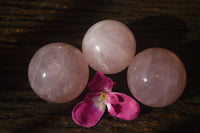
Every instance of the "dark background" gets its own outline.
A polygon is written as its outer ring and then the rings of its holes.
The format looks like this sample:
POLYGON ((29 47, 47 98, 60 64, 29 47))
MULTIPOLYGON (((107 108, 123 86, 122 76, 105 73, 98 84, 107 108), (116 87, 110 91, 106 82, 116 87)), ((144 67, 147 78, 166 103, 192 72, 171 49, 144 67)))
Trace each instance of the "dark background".
MULTIPOLYGON (((200 133, 200 84, 199 80, 200 70, 200 0, 104 0, 10 0, 0 0, 0 133, 7 133, 13 132, 20 133, 35 132, 42 133, 62 133, 87 132, 92 133, 103 132, 116 133, 137 132, 142 133, 151 132, 155 133, 166 132, 171 132, 200 133), (135 36, 137 44, 137 53, 147 48, 154 47, 160 47, 169 49, 177 54, 182 60, 186 67, 188 80, 187 85, 183 94, 178 101, 167 107, 161 108, 151 108, 141 104, 141 112, 138 118, 132 121, 126 121, 113 117, 106 112, 100 121, 96 126, 89 129, 81 127, 75 124, 71 117, 71 112, 74 105, 83 99, 87 89, 76 99, 68 103, 62 104, 51 104, 39 98, 32 90, 28 81, 27 71, 29 62, 34 53, 41 47, 52 42, 62 42, 69 43, 81 50, 81 42, 84 35, 88 28, 95 23, 104 19, 114 19, 126 24, 131 29, 135 36)), ((114 75, 109 75, 117 84, 116 91, 122 92, 131 95, 128 89, 126 79, 126 70, 122 72, 114 75)), ((94 75, 94 71, 90 68, 90 80, 94 75)))

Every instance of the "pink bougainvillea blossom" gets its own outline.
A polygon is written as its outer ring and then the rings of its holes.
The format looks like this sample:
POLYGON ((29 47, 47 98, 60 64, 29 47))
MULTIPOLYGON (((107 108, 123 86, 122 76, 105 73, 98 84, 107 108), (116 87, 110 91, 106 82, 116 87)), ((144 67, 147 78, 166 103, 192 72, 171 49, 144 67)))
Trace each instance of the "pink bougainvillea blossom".
POLYGON ((86 94, 86 95, 83 101, 79 103, 73 108, 72 115, 73 120, 79 125, 80 125, 84 127, 91 127, 97 124, 98 120, 99 121, 103 114, 107 106, 109 113, 113 116, 126 120, 131 120, 135 119, 138 115, 140 111, 140 108, 138 103, 132 98, 122 93, 112 92, 113 85, 115 85, 115 84, 110 78, 106 77, 103 73, 99 72, 98 71, 92 81, 88 84, 88 88, 90 89, 91 93, 86 94))

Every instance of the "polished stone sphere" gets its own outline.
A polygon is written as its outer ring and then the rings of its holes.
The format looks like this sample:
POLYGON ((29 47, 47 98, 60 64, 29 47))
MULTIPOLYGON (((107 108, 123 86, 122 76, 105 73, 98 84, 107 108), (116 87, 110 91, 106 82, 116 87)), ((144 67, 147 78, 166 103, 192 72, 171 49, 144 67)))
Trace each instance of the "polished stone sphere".
POLYGON ((35 93, 40 97, 45 100, 49 102, 56 103, 62 103, 70 101, 77 97, 83 91, 87 84, 89 76, 89 71, 88 64, 87 64, 83 55, 78 49, 71 45, 63 43, 51 43, 41 48, 35 53, 30 62, 28 70, 28 75, 30 84, 35 93))
POLYGON ((135 55, 136 45, 135 39, 132 33, 127 26, 117 21, 113 20, 104 20, 95 24, 91 27, 89 29, 86 33, 83 40, 82 45, 82 47, 83 53, 87 60, 89 64, 94 70, 102 72, 106 74, 112 74, 120 72, 124 70, 130 63, 133 59, 135 55))
POLYGON ((174 102, 180 97, 184 90, 186 83, 186 72, 183 64, 179 57, 172 52, 166 49, 160 48, 151 48, 146 50, 145 50, 136 55, 133 61, 130 65, 128 69, 127 75, 128 85, 131 92, 136 99, 142 103, 148 106, 155 107, 163 107, 168 105, 174 102))

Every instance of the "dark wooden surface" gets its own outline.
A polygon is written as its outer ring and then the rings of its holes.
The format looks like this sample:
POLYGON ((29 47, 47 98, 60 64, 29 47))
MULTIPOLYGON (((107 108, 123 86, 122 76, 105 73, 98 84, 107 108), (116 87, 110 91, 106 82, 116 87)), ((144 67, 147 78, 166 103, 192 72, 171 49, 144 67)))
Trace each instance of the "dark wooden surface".
MULTIPOLYGON (((185 132, 200 133, 200 81, 199 77, 200 73, 200 0, 99 0, 6 0, 0 0, 0 133, 11 133, 9 132, 24 133, 31 132, 36 133, 64 133, 85 132, 98 133, 96 132, 114 133, 137 132, 142 133, 151 132, 155 133, 166 132, 185 132), (186 67, 188 80, 187 85, 183 94, 175 103, 167 107, 161 108, 151 108, 141 104, 141 112, 138 118, 132 121, 125 121, 112 117, 106 112, 100 121, 96 126, 89 129, 80 127, 73 122, 71 116, 71 112, 74 105, 80 101, 88 90, 86 89, 83 94, 76 99, 68 103, 62 104, 52 104, 44 101, 37 97, 30 87, 27 76, 27 69, 30 60, 36 50, 48 43, 55 42, 64 42, 72 44, 81 50, 81 42, 84 34, 91 25, 103 19, 115 19, 128 25, 135 35, 137 43, 137 53, 147 48, 154 47, 161 47, 169 49, 176 53, 182 60, 186 67)), ((128 89, 126 81, 126 70, 118 74, 110 75, 113 80, 117 82, 118 88, 115 90, 131 95, 128 89)), ((90 69, 90 78, 94 76, 94 71, 90 69)))

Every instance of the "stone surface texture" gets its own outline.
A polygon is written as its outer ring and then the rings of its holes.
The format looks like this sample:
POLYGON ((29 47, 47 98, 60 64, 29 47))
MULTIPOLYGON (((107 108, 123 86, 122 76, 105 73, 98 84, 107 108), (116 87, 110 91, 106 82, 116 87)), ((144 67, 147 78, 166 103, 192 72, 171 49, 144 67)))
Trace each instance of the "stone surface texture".
POLYGON ((143 51, 136 55, 136 56, 133 61, 130 65, 128 69, 127 75, 128 85, 130 90, 134 97, 142 103, 149 106, 156 107, 163 107, 168 105, 172 103, 178 99, 183 92, 186 84, 186 72, 183 64, 179 57, 170 51, 166 49, 158 48, 151 48, 143 51))
POLYGON ((96 71, 100 71, 106 74, 112 74, 117 73, 125 69, 130 63, 134 57, 136 48, 136 44, 135 39, 132 33, 127 26, 117 21, 113 20, 103 20, 93 25, 86 33, 83 40, 82 45, 83 54, 85 55, 86 59, 91 67, 96 71))
POLYGON ((87 84, 89 76, 89 70, 88 65, 85 60, 83 55, 78 49, 71 45, 62 43, 53 43, 45 46, 39 49, 35 54, 31 60, 30 65, 29 63, 28 73, 29 81, 33 89, 38 96, 47 101, 55 103, 62 103, 70 101, 78 96, 83 91, 87 84))

